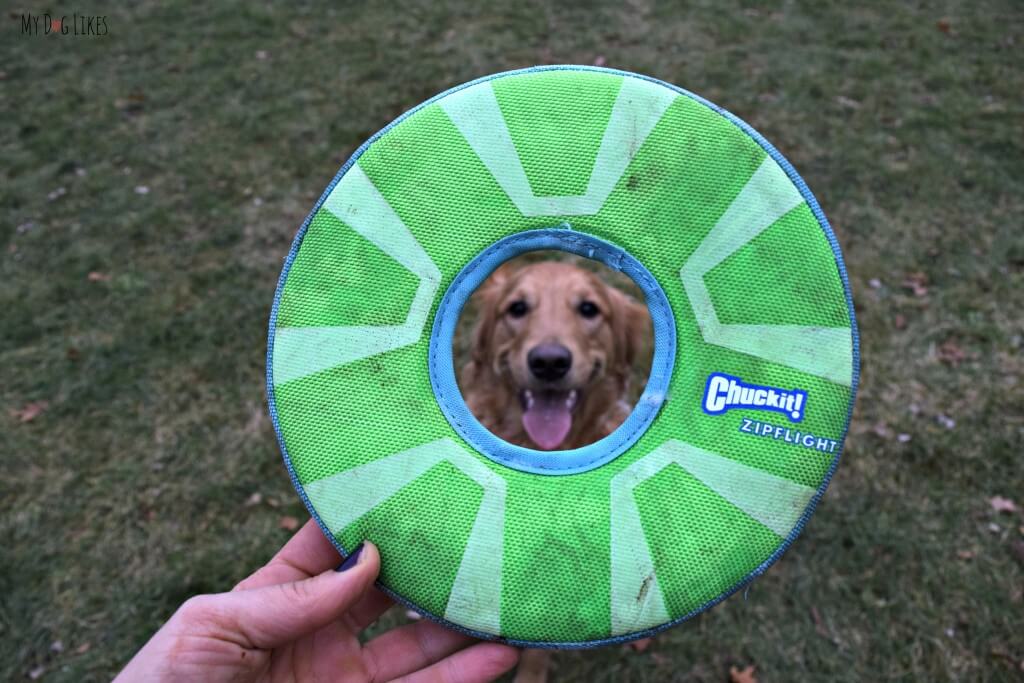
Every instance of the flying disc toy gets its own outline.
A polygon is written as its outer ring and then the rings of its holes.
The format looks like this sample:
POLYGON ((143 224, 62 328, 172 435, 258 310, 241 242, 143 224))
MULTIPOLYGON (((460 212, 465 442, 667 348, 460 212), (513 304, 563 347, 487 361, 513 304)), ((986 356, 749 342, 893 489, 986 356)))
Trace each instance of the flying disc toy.
POLYGON ((584 647, 646 636, 704 611, 763 573, 801 532, 837 466, 858 382, 858 341, 849 287, 837 241, 814 197, 788 161, 748 124, 692 93, 646 76, 592 67, 556 66, 501 73, 458 86, 412 109, 369 139, 341 168, 302 225, 286 259, 270 318, 267 382, 271 415, 294 486, 325 533, 343 554, 369 538, 382 550, 381 588, 415 611, 476 636, 538 647, 584 647), (538 249, 558 249, 602 262, 636 280, 650 310, 655 344, 650 378, 631 416, 611 435, 576 450, 540 451, 509 444, 491 433, 470 413, 456 383, 451 341, 463 303, 496 267, 514 256, 538 249))

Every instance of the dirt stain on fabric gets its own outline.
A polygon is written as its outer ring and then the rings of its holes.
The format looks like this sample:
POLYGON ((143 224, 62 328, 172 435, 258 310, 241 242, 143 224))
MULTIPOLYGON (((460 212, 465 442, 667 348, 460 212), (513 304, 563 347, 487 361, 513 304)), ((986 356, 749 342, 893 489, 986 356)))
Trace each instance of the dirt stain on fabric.
POLYGON ((635 600, 638 604, 642 604, 645 600, 647 594, 654 577, 653 573, 646 576, 643 580, 635 600))

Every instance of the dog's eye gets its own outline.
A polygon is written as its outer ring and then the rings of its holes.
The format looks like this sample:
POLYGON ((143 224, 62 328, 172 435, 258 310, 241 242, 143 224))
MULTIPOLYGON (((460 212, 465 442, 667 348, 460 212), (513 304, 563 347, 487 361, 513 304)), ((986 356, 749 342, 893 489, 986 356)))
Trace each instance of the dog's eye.
POLYGON ((578 313, 588 320, 595 317, 601 312, 597 305, 590 301, 584 299, 578 306, 578 313))
POLYGON ((517 300, 510 303, 506 312, 514 318, 521 318, 529 311, 528 306, 524 300, 517 300))

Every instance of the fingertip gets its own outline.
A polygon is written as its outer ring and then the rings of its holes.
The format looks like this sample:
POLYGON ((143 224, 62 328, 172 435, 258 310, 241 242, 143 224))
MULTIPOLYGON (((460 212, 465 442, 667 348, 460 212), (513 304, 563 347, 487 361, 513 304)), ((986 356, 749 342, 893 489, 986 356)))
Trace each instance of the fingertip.
POLYGON ((496 665, 503 667, 502 672, 509 670, 518 664, 522 651, 519 649, 508 645, 494 644, 494 654, 496 665))
POLYGON ((462 671, 471 671, 474 675, 466 677, 466 681, 490 681, 515 667, 519 660, 521 652, 519 649, 499 643, 480 643, 465 650, 457 656, 465 659, 462 663, 467 666, 462 671))
POLYGON ((344 560, 335 570, 340 573, 349 572, 358 567, 360 572, 367 571, 376 576, 379 571, 380 559, 379 552, 376 546, 370 541, 364 541, 357 546, 346 556, 344 560))
POLYGON ((379 549, 370 541, 363 541, 364 549, 363 553, 364 557, 359 561, 362 563, 372 564, 379 567, 380 559, 379 549))

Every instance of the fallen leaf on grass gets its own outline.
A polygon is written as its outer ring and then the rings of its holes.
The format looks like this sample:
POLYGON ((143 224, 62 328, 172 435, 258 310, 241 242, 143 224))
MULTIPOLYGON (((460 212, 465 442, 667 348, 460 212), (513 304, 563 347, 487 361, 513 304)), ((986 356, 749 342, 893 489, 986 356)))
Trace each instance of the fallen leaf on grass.
POLYGON ((11 416, 15 418, 22 423, 30 422, 43 413, 48 407, 48 402, 44 400, 29 403, 19 409, 14 409, 10 411, 11 416))
POLYGON ((1011 550, 1018 562, 1024 567, 1024 541, 1014 541, 1011 545, 1011 550))
POLYGON ((955 368, 968 357, 966 353, 954 340, 951 339, 944 342, 938 349, 938 359, 942 362, 955 368))
POLYGON ((956 552, 957 557, 963 560, 970 560, 975 556, 975 552, 971 550, 960 550, 956 552))
POLYGON ((755 673, 756 670, 753 664, 742 669, 735 666, 730 667, 729 673, 730 677, 730 683, 758 683, 755 673))
POLYGON ((250 417, 243 430, 246 434, 253 434, 258 433, 261 431, 264 421, 264 414, 262 406, 255 406, 252 410, 250 417))
POLYGON ((840 95, 835 98, 837 104, 844 108, 856 110, 861 108, 861 103, 854 99, 841 95, 840 95))
POLYGON ((828 640, 832 640, 825 626, 821 616, 817 608, 813 606, 811 608, 811 615, 815 625, 815 629, 817 634, 828 640))
POLYGON ((874 424, 871 429, 874 434, 883 439, 888 439, 892 437, 893 433, 890 427, 883 421, 879 421, 874 424))
POLYGON ((928 294, 927 284, 928 280, 925 273, 918 271, 907 275, 902 284, 904 288, 912 292, 915 297, 922 297, 928 294))
POLYGON ((90 271, 87 276, 87 280, 91 282, 103 282, 108 281, 112 278, 109 274, 98 271, 90 271))
POLYGON ((75 648, 74 652, 79 655, 84 654, 89 651, 91 647, 91 643, 85 642, 75 648))
POLYGON ((137 113, 141 111, 146 99, 145 95, 140 91, 135 91, 122 98, 116 98, 114 101, 115 108, 126 113, 137 113))
POLYGON ((1011 500, 998 495, 989 499, 989 503, 993 510, 998 513, 1001 512, 1015 513, 1018 509, 1017 505, 1011 500))
POLYGON ((289 516, 282 516, 279 520, 278 524, 280 528, 290 531, 293 531, 297 529, 299 525, 299 521, 295 517, 289 516))
POLYGON ((947 35, 951 33, 951 21, 947 18, 941 18, 936 23, 936 28, 941 32, 947 35))
POLYGON ((643 652, 648 649, 652 642, 652 638, 642 638, 629 643, 629 647, 636 652, 643 652))
POLYGON ((900 314, 896 314, 894 318, 894 327, 898 330, 903 330, 906 326, 906 319, 904 315, 900 314))
POLYGON ((248 507, 254 506, 260 504, 262 501, 262 495, 258 492, 254 492, 249 496, 245 502, 245 506, 248 507))

